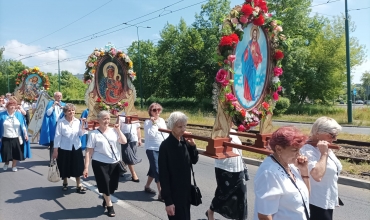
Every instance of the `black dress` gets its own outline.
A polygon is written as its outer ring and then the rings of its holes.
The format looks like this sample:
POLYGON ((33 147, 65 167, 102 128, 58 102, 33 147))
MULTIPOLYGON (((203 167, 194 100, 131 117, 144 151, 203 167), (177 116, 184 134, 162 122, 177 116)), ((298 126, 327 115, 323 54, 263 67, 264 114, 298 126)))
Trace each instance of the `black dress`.
POLYGON ((165 202, 166 206, 175 205, 175 216, 169 216, 170 220, 190 220, 190 201, 191 179, 191 174, 190 163, 196 164, 199 158, 196 146, 190 146, 181 136, 181 141, 177 140, 171 133, 168 138, 162 142, 160 146, 158 163, 159 169, 159 177, 161 185, 161 195, 165 202))

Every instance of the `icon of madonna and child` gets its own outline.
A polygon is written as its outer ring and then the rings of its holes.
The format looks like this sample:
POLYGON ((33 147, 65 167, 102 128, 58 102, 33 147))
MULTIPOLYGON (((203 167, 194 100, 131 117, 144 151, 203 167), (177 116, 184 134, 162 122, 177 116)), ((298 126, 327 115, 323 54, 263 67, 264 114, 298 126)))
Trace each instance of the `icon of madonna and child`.
POLYGON ((238 43, 235 54, 236 58, 234 65, 234 85, 236 96, 239 102, 244 108, 249 109, 253 108, 263 94, 264 84, 266 83, 267 69, 268 58, 267 41, 264 33, 260 27, 249 24, 244 30, 243 40, 238 43))
POLYGON ((100 96, 104 99, 107 104, 111 104, 115 103, 119 101, 123 98, 124 94, 123 80, 122 78, 123 74, 119 74, 118 68, 116 64, 112 62, 108 62, 103 66, 102 73, 99 73, 99 81, 98 85, 100 96))

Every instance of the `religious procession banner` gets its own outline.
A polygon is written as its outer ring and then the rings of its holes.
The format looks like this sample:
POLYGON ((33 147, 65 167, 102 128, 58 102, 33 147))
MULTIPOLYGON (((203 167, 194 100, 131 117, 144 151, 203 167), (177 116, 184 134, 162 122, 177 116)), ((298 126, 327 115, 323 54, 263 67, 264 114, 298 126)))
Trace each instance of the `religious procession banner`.
POLYGON ((41 92, 36 105, 36 109, 30 121, 30 123, 28 127, 28 134, 32 136, 31 138, 31 142, 34 143, 38 143, 39 132, 40 132, 44 116, 44 115, 46 111, 46 107, 49 101, 52 100, 50 96, 48 95, 46 91, 42 92, 41 92))

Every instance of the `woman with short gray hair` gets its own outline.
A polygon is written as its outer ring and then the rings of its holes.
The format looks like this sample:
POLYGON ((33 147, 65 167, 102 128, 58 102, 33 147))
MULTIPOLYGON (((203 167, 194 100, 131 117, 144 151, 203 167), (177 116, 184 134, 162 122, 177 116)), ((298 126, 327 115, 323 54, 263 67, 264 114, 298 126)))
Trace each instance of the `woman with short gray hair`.
POLYGON ((342 128, 334 119, 327 117, 321 117, 316 120, 311 129, 309 140, 301 149, 301 153, 308 158, 309 164, 308 162, 311 190, 309 201, 310 203, 310 219, 313 220, 317 219, 328 220, 333 220, 333 211, 336 206, 340 205, 341 202, 338 196, 338 185, 337 183, 339 175, 342 169, 341 163, 332 151, 327 146, 336 140, 338 135, 342 128))
POLYGON ((187 119, 186 115, 181 112, 173 112, 168 119, 168 126, 171 130, 170 136, 161 143, 159 150, 159 156, 158 160, 159 172, 159 177, 161 185, 161 196, 165 203, 168 217, 171 220, 179 219, 184 220, 190 220, 191 169, 192 164, 196 164, 199 158, 197 149, 194 140, 191 138, 184 138, 183 136, 186 132, 187 119))
POLYGON ((54 141, 54 146, 52 158, 57 160, 58 167, 60 172, 60 176, 63 180, 63 189, 64 191, 68 190, 68 185, 67 178, 74 177, 76 178, 77 189, 75 190, 79 193, 85 193, 86 189, 81 185, 80 178, 82 176, 84 168, 84 160, 81 145, 80 137, 84 135, 86 132, 84 128, 83 123, 80 123, 80 120, 74 117, 76 108, 72 103, 67 103, 63 108, 64 117, 58 120, 56 128, 55 136, 54 141))
POLYGON ((113 194, 118 187, 119 177, 119 164, 120 153, 117 147, 117 143, 124 144, 127 142, 126 138, 120 129, 118 123, 112 128, 109 127, 110 121, 110 113, 107 111, 101 111, 97 117, 99 124, 99 128, 91 132, 88 139, 85 158, 84 178, 88 178, 88 170, 90 159, 92 157, 92 167, 99 192, 103 194, 103 202, 102 206, 108 210, 108 216, 114 218, 115 214, 110 196, 110 194, 113 194))

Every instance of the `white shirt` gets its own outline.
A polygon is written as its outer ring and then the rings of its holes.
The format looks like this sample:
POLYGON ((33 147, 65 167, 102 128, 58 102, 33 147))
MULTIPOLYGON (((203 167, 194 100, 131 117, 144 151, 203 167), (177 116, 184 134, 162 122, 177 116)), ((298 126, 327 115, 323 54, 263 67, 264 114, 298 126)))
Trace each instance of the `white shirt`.
POLYGON ((61 115, 63 108, 57 105, 53 107, 52 105, 46 112, 46 113, 49 117, 53 112, 55 109, 56 119, 59 119, 60 115, 60 113, 61 115))
POLYGON ((64 150, 68 150, 71 151, 73 145, 76 150, 81 147, 81 143, 80 136, 84 136, 83 135, 88 132, 85 132, 81 130, 80 122, 77 118, 73 118, 72 122, 71 123, 66 120, 64 116, 63 118, 59 119, 57 123, 55 134, 54 143, 54 148, 60 148, 64 150))
MULTIPOLYGON (((241 156, 234 156, 236 157, 232 157, 224 159, 215 159, 215 167, 218 168, 222 169, 229 172, 240 172, 244 170, 244 168, 242 158, 241 156)), ((230 135, 231 140, 232 138, 231 142, 237 144, 242 144, 238 136, 234 135, 230 135)), ((232 148, 232 152, 238 155, 242 155, 241 151, 236 148, 232 148)), ((231 131, 235 132, 235 130, 231 129, 231 131)))
POLYGON ((31 105, 27 102, 22 101, 21 103, 21 107, 26 111, 28 111, 31 107, 31 105))
POLYGON ((86 148, 93 148, 94 150, 92 157, 92 159, 100 162, 112 164, 118 162, 120 158, 120 153, 117 148, 118 138, 119 137, 115 130, 111 129, 113 128, 108 128, 108 129, 104 134, 108 139, 108 141, 98 130, 94 130, 90 133, 86 148), (109 144, 109 143, 110 143, 114 151, 114 155, 113 153, 109 144), (117 157, 117 161, 115 157, 115 155, 117 157))
POLYGON ((5 120, 3 124, 4 130, 3 137, 12 138, 16 138, 21 136, 20 125, 21 125, 19 121, 15 116, 13 113, 13 116, 8 116, 6 120, 5 120))
POLYGON ((5 103, 4 106, 0 105, 0 113, 6 111, 7 109, 5 107, 5 103))
POLYGON ((150 120, 149 119, 144 122, 145 145, 146 150, 150 150, 159 151, 160 144, 167 138, 169 134, 167 133, 158 131, 159 128, 167 129, 166 123, 165 122, 163 118, 158 118, 158 119, 155 124, 150 120))
POLYGON ((138 138, 137 129, 140 128, 140 123, 128 124, 124 123, 125 119, 125 117, 119 117, 120 123, 120 129, 122 132, 123 133, 131 133, 133 142, 137 142, 138 140, 138 138))
POLYGON ((337 182, 338 180, 338 176, 342 169, 342 165, 333 152, 329 149, 329 156, 327 159, 326 171, 321 181, 317 182, 312 178, 310 172, 315 167, 316 163, 320 160, 321 154, 318 148, 308 144, 305 144, 300 150, 301 154, 307 157, 309 162, 308 165, 310 178, 311 190, 310 200, 310 204, 317 206, 324 209, 333 209, 339 205, 338 198, 338 186, 337 182))
POLYGON ((307 220, 305 213, 305 210, 300 192, 302 193, 309 214, 309 192, 297 168, 293 164, 289 164, 291 171, 295 176, 297 185, 300 191, 296 188, 283 169, 280 165, 273 161, 271 157, 267 157, 260 166, 257 171, 254 181, 255 204, 253 220, 258 220, 258 213, 265 215, 272 215, 273 220, 307 220))

